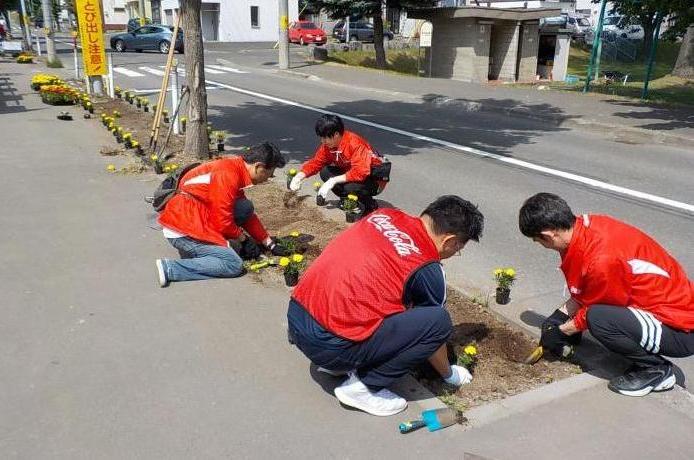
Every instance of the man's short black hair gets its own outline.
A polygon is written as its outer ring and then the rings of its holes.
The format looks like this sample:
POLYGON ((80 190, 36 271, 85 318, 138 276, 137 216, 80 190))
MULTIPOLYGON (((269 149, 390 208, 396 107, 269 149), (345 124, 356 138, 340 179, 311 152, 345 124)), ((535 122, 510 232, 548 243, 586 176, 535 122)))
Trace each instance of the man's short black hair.
POLYGON ((530 238, 539 237, 543 231, 554 230, 568 230, 572 228, 575 222, 575 215, 565 200, 557 195, 551 193, 541 192, 527 199, 519 210, 519 228, 522 234, 530 238))
POLYGON ((275 144, 266 141, 251 147, 245 151, 241 155, 246 163, 252 164, 260 162, 266 169, 281 168, 286 165, 286 159, 275 144))
POLYGON ((315 127, 315 131, 318 137, 323 138, 329 137, 333 137, 336 133, 343 134, 344 132, 344 125, 342 120, 338 115, 325 114, 319 118, 316 122, 315 127))
POLYGON ((434 232, 440 235, 445 234, 454 234, 464 243, 470 240, 478 241, 482 234, 484 223, 484 217, 477 207, 470 202, 455 195, 445 195, 438 198, 423 211, 421 215, 427 215, 432 219, 434 232))

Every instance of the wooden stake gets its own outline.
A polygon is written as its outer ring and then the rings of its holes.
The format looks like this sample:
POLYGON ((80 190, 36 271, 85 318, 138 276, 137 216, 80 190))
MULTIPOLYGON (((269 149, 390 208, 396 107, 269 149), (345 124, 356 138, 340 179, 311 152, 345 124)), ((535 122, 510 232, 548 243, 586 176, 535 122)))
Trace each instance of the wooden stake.
POLYGON ((169 50, 160 93, 158 98, 157 107, 154 118, 149 142, 149 146, 152 151, 156 150, 157 141, 162 112, 166 101, 166 94, 168 87, 168 81, 171 70, 176 42, 181 19, 181 14, 178 14, 174 28, 169 50))

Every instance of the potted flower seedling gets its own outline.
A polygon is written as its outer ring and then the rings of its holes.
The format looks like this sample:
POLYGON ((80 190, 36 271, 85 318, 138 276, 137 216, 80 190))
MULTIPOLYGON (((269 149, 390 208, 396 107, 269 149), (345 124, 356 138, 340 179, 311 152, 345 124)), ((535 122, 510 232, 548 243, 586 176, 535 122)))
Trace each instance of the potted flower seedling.
POLYGON ((180 118, 181 128, 181 132, 184 133, 186 132, 187 121, 187 117, 182 117, 180 118))
POLYGON ((212 142, 212 136, 213 130, 212 125, 209 121, 207 124, 208 143, 211 144, 212 142))
POLYGON ((296 286, 301 271, 305 266, 304 256, 300 254, 294 254, 290 257, 282 257, 279 262, 279 265, 283 268, 285 281, 286 285, 290 287, 296 286))
POLYGON ((113 118, 116 119, 120 118, 121 117, 121 113, 119 111, 115 110, 113 112, 113 118))
POLYGON ((102 125, 106 125, 107 114, 106 116, 106 114, 102 112, 100 115, 100 118, 102 125))
POLYGON ((135 103, 133 93, 129 91, 127 94, 128 96, 127 101, 132 105, 135 103))
POLYGON ((226 136, 226 135, 225 131, 216 131, 215 134, 216 139, 217 143, 217 151, 220 153, 224 152, 224 143, 226 136))
POLYGON ((136 97, 135 100, 136 103, 135 104, 138 109, 142 107, 142 98, 140 97, 136 97))
POLYGON ((473 344, 467 344, 463 349, 457 356, 457 365, 462 366, 466 368, 471 372, 477 362, 477 355, 478 351, 476 346, 473 344))
POLYGON ((290 187, 290 185, 294 177, 298 174, 298 170, 295 168, 291 168, 287 171, 286 176, 286 183, 288 190, 290 187))
POLYGON ((505 305, 509 303, 510 299, 510 292, 511 286, 515 280, 516 274, 515 270, 509 267, 507 268, 496 268, 493 273, 497 284, 496 291, 496 302, 501 305, 505 305))
POLYGON ((157 104, 153 104, 152 107, 152 112, 155 113, 156 113, 157 109, 157 104))
POLYGON ((320 189, 322 185, 323 184, 319 181, 314 181, 316 182, 313 182, 312 186, 315 192, 318 192, 320 189))
POLYGON ((342 206, 345 213, 347 223, 353 223, 357 221, 359 217, 359 208, 358 197, 353 194, 349 194, 343 201, 342 206))
POLYGON ((114 89, 114 93, 116 97, 116 98, 121 99, 122 97, 122 91, 120 87, 118 86, 117 85, 114 89))
POLYGON ((116 130, 116 138, 117 142, 121 143, 123 142, 123 138, 124 130, 122 127, 118 127, 116 130))
POLYGON ((91 114, 95 113, 94 112, 94 109, 92 103, 88 101, 86 104, 86 110, 91 114))
POLYGON ((163 109, 162 111, 162 115, 164 118, 164 123, 168 123, 170 122, 169 117, 168 111, 167 109, 163 109))
POLYGON ((123 141, 126 148, 127 149, 133 148, 132 147, 132 134, 129 132, 127 132, 123 134, 123 141))
POLYGON ((116 166, 112 164, 108 164, 106 169, 110 172, 115 172, 116 170, 116 166))
POLYGON ((143 150, 139 142, 135 140, 134 140, 130 143, 132 144, 132 148, 135 149, 136 154, 139 155, 143 155, 143 150))
POLYGON ((142 104, 144 112, 149 112, 149 99, 145 98, 142 98, 142 104))

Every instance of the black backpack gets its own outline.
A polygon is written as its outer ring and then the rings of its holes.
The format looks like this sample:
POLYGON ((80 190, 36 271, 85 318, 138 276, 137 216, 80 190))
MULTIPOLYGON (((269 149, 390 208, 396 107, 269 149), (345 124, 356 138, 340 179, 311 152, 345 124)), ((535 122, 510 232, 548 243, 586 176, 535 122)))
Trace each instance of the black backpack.
POLYGON ((188 165, 176 171, 163 180, 156 190, 154 191, 153 198, 151 203, 155 211, 160 212, 164 209, 169 200, 175 195, 178 190, 180 180, 187 172, 201 164, 199 161, 188 165))

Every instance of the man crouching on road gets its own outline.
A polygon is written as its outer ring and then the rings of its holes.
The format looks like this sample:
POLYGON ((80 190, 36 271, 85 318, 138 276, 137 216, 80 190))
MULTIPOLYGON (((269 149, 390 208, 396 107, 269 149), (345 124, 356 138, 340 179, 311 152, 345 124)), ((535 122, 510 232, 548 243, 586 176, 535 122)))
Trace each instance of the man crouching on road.
POLYGON ((275 168, 284 166, 287 162, 277 147, 273 143, 265 142, 249 149, 240 156, 206 162, 186 172, 180 180, 177 192, 167 203, 159 218, 165 236, 173 247, 179 251, 182 260, 158 259, 156 263, 161 287, 167 286, 171 282, 215 278, 238 277, 244 272, 242 259, 253 259, 259 257, 262 251, 258 242, 275 255, 285 255, 285 249, 273 241, 255 213, 252 202, 245 197, 243 190, 248 187, 265 182, 273 176, 275 168))
POLYGON ((679 263, 653 239, 638 229, 608 216, 587 214, 575 216, 567 203, 559 196, 548 193, 539 193, 526 201, 520 209, 519 226, 522 233, 547 248, 557 251, 561 256, 561 265, 571 297, 564 306, 553 313, 542 326, 541 344, 555 354, 565 357, 584 329, 589 329, 592 335, 608 349, 629 359, 633 364, 624 375, 612 379, 607 386, 613 391, 630 396, 643 396, 652 391, 665 391, 673 388, 676 381, 671 363, 662 356, 685 357, 694 353, 694 286, 679 263))
POLYGON ((445 343, 452 330, 451 318, 445 308, 446 298, 445 276, 440 261, 458 254, 469 240, 478 241, 483 229, 483 216, 473 204, 456 196, 443 196, 428 206, 419 218, 395 209, 380 209, 336 237, 303 275, 294 291, 288 310, 289 336, 298 347, 321 371, 335 376, 348 374, 348 378, 334 392, 341 403, 378 416, 393 415, 407 408, 407 401, 386 388, 417 365, 428 360, 448 384, 459 386, 469 382, 473 378, 464 367, 449 365, 445 343))

